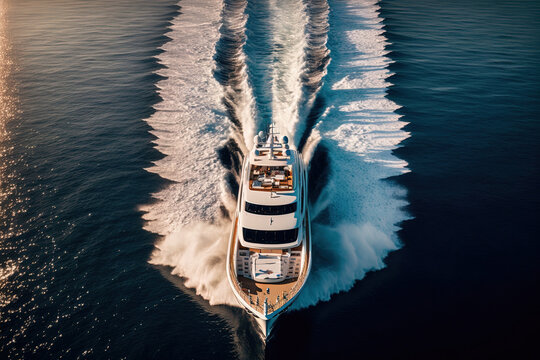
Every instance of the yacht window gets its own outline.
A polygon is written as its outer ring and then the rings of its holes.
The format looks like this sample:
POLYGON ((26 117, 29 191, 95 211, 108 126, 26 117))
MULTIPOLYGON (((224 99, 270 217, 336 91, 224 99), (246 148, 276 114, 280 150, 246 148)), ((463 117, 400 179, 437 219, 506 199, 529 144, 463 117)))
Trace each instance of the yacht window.
POLYGON ((250 213, 262 215, 282 215, 296 212, 297 206, 296 202, 290 204, 282 205, 262 205, 254 204, 247 202, 245 204, 245 211, 250 213))
POLYGON ((243 237, 246 242, 262 244, 283 244, 295 242, 297 241, 299 229, 297 228, 287 230, 269 231, 259 230, 255 230, 243 228, 243 237))

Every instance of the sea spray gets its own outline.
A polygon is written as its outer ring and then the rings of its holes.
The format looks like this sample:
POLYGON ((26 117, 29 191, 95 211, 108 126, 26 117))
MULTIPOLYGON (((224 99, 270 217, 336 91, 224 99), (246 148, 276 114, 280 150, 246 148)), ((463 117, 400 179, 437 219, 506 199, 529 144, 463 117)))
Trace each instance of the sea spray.
POLYGON ((293 305, 294 310, 316 304, 320 301, 328 301, 331 295, 341 291, 348 291, 354 284, 355 280, 363 278, 367 271, 380 269, 384 267, 383 259, 389 251, 397 249, 397 245, 389 236, 368 223, 359 225, 351 224, 342 224, 337 226, 330 226, 319 224, 312 224, 312 232, 314 236, 314 241, 321 240, 314 244, 313 250, 314 254, 312 269, 308 282, 293 305))
POLYGON ((231 223, 221 223, 215 224, 200 222, 193 223, 195 224, 178 227, 157 244, 149 262, 155 265, 166 265, 172 268, 171 274, 185 278, 185 286, 195 289, 196 293, 209 301, 211 305, 220 304, 238 305, 225 275, 227 248, 229 233, 231 229, 231 223))
POLYGON ((164 45, 158 59, 166 68, 158 72, 166 78, 157 84, 162 101, 155 106, 156 111, 147 121, 154 130, 156 148, 166 156, 147 170, 171 181, 165 188, 153 195, 157 201, 141 207, 144 212, 145 229, 161 235, 149 260, 151 264, 171 266, 173 272, 185 278, 187 286, 195 288, 199 294, 213 303, 232 303, 232 294, 223 275, 230 222, 223 217, 224 212, 233 211, 235 203, 224 180, 228 171, 223 166, 217 150, 227 144, 231 130, 231 122, 227 119, 226 109, 222 104, 223 91, 214 74, 215 64, 213 59, 216 44, 220 36, 219 32, 221 11, 221 2, 213 0, 203 1, 183 1, 181 14, 174 19, 168 35, 172 39, 164 45))

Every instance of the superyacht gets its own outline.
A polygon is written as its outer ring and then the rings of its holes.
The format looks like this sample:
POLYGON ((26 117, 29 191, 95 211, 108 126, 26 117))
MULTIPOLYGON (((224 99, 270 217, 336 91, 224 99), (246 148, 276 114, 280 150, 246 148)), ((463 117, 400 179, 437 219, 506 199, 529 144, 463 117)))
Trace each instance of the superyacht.
POLYGON ((266 339, 277 317, 287 309, 297 297, 306 282, 311 266, 311 252, 310 223, 307 200, 307 170, 300 153, 290 147, 287 136, 278 137, 272 124, 267 135, 262 132, 255 136, 253 148, 244 160, 240 182, 237 205, 228 248, 227 273, 230 285, 239 303, 254 316, 266 339))

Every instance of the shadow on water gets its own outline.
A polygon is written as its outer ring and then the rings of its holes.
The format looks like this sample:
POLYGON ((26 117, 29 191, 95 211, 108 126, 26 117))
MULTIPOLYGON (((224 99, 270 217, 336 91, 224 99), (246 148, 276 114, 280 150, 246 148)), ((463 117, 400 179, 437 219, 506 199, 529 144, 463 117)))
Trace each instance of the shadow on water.
POLYGON ((225 169, 227 169, 226 179, 225 180, 229 193, 236 199, 239 189, 239 179, 241 172, 242 163, 243 159, 243 154, 240 148, 237 143, 234 139, 230 138, 222 147, 217 150, 218 157, 221 163, 225 169))
POLYGON ((308 195, 310 204, 315 204, 319 198, 322 192, 325 188, 328 182, 331 170, 330 158, 328 154, 328 150, 326 146, 322 144, 319 144, 316 149, 310 163, 308 177, 309 194, 308 195))
POLYGON ((313 129, 323 114, 326 108, 326 102, 324 97, 322 94, 318 94, 315 99, 313 106, 309 112, 305 120, 305 129, 299 141, 298 150, 302 152, 313 129))
POLYGON ((197 295, 194 289, 186 287, 184 284, 185 279, 175 275, 171 274, 171 268, 164 266, 152 266, 160 272, 162 276, 168 280, 176 287, 189 296, 193 303, 195 303, 202 309, 209 314, 216 315, 225 322, 230 331, 231 337, 231 341, 239 358, 247 360, 256 359, 265 359, 265 349, 266 345, 258 331, 258 326, 253 317, 246 313, 243 309, 226 305, 210 305, 208 301, 197 295))

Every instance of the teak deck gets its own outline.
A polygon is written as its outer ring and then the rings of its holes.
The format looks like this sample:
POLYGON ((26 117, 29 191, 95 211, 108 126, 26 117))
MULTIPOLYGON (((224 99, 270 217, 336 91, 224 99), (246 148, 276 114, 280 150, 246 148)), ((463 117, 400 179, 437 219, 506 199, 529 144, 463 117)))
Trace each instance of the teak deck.
POLYGON ((253 187, 253 181, 255 180, 250 179, 249 182, 249 189, 253 191, 266 191, 270 192, 283 191, 289 191, 293 189, 293 182, 291 177, 290 179, 284 180, 280 182, 280 185, 283 185, 287 187, 285 188, 280 188, 279 186, 275 186, 271 185, 258 187, 253 187))
POLYGON ((279 294, 280 299, 283 299, 283 293, 289 293, 291 289, 297 282, 297 278, 285 280, 285 281, 277 283, 265 283, 257 282, 251 279, 241 276, 237 276, 238 279, 241 285, 242 291, 246 294, 251 296, 254 303, 256 303, 257 296, 259 299, 259 304, 263 305, 266 296, 269 304, 275 304, 277 301, 277 297, 279 294), (269 289, 269 293, 267 293, 266 289, 269 289))

